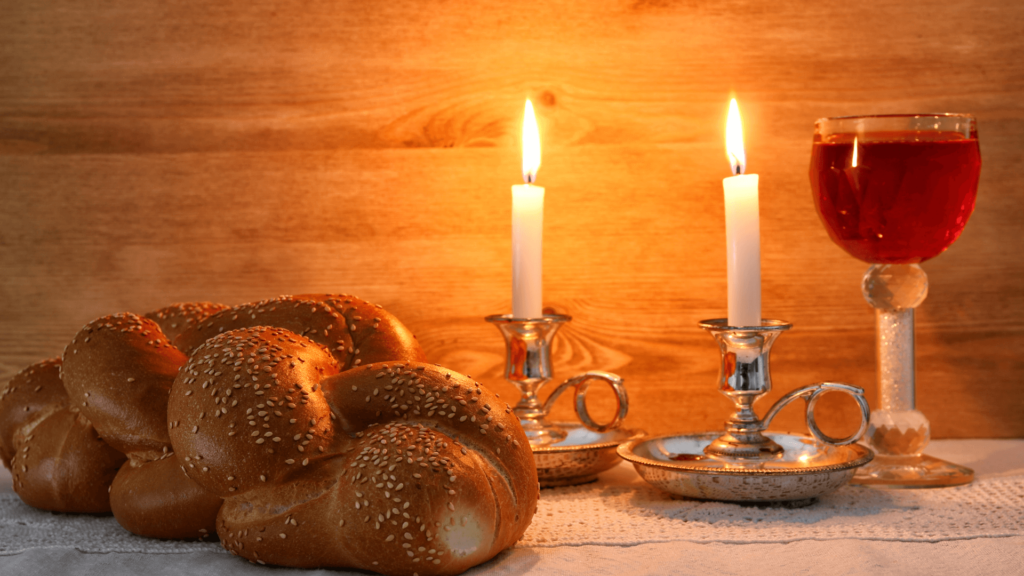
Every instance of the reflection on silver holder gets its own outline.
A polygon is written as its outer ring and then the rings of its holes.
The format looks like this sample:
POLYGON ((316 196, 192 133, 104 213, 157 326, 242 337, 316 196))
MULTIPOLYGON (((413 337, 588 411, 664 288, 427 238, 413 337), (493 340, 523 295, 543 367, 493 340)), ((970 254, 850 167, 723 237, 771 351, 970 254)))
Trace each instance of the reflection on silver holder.
POLYGON ((541 389, 552 379, 551 344, 557 330, 572 319, 567 315, 548 314, 538 318, 516 319, 509 315, 494 315, 484 318, 499 329, 506 342, 506 359, 504 377, 520 391, 521 397, 513 409, 531 444, 538 467, 538 475, 542 486, 555 486, 581 483, 595 479, 598 472, 608 469, 618 461, 615 451, 619 443, 643 434, 639 431, 618 429, 628 410, 628 397, 621 377, 608 372, 590 371, 569 378, 557 386, 543 403, 539 396, 541 389), (593 380, 606 382, 614 391, 617 403, 615 416, 609 423, 599 424, 591 418, 586 405, 587 390, 593 380), (549 422, 548 415, 555 401, 569 388, 574 389, 576 414, 582 424, 549 422))
POLYGON ((633 440, 618 446, 619 455, 631 462, 646 481, 673 494, 700 499, 748 502, 786 502, 804 504, 847 483, 858 467, 870 462, 873 456, 872 451, 853 443, 865 432, 870 412, 862 389, 846 384, 826 382, 803 387, 786 394, 759 419, 753 409, 754 403, 771 389, 769 354, 774 341, 792 325, 776 320, 762 320, 762 326, 731 327, 724 318, 699 323, 718 341, 721 355, 718 389, 734 403, 735 411, 726 422, 724 434, 712 433, 667 436, 633 440), (832 438, 820 430, 814 416, 814 408, 820 395, 833 391, 850 394, 860 408, 861 422, 857 432, 845 438, 832 438), (798 398, 806 401, 806 421, 813 438, 795 434, 765 433, 766 429, 781 409, 798 398))

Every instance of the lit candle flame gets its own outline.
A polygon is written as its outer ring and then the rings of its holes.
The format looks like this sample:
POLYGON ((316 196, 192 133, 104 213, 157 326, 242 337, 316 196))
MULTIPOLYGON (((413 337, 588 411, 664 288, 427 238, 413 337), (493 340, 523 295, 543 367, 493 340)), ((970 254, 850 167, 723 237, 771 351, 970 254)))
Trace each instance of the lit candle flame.
POLYGON ((539 133, 533 107, 531 102, 528 98, 526 101, 524 119, 522 133, 522 167, 524 180, 527 184, 531 184, 535 181, 541 162, 541 157, 539 133))
POLYGON ((855 135, 853 146, 852 167, 857 169, 858 163, 858 139, 855 135))
POLYGON ((745 170, 746 161, 744 149, 742 127, 737 103, 734 97, 730 102, 726 131, 726 145, 727 155, 730 161, 733 174, 743 174, 745 170))

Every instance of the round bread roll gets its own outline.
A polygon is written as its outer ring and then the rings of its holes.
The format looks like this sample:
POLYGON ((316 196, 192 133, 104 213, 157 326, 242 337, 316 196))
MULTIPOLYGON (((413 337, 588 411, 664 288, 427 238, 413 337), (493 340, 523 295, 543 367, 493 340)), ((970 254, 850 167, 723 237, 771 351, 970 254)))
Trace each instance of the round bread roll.
POLYGON ((129 313, 100 317, 83 327, 66 348, 63 357, 62 379, 72 405, 80 410, 93 424, 107 443, 123 453, 132 453, 145 460, 153 460, 162 456, 170 445, 167 429, 167 400, 170 387, 181 366, 186 363, 187 357, 172 345, 154 321, 129 313))
POLYGON ((477 383, 451 371, 419 363, 380 363, 338 372, 339 364, 311 341, 280 329, 258 327, 232 331, 211 339, 196 349, 172 388, 169 410, 174 451, 187 462, 185 473, 203 487, 225 498, 216 528, 226 549, 256 562, 298 567, 356 568, 390 574, 456 574, 489 559, 520 539, 535 512, 539 489, 534 461, 526 437, 510 407, 477 383))
POLYGON ((0 391, 0 461, 9 469, 11 460, 17 447, 38 423, 55 412, 68 406, 69 400, 60 378, 61 362, 59 358, 53 358, 31 365, 14 376, 0 391))

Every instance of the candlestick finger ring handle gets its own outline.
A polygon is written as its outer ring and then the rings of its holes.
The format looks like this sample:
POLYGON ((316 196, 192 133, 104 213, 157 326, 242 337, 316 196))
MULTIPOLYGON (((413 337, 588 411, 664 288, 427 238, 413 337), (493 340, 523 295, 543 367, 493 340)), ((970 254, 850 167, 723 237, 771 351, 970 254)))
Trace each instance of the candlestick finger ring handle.
POLYGON ((806 403, 806 423, 811 433, 818 441, 836 446, 841 446, 851 444, 859 439, 867 429, 870 415, 870 410, 862 388, 842 383, 824 382, 808 386, 792 391, 781 398, 771 407, 762 419, 763 429, 767 429, 773 419, 781 409, 797 398, 803 398, 806 403), (822 394, 832 391, 842 392, 851 395, 857 403, 861 413, 860 425, 856 432, 846 437, 837 439, 826 434, 817 426, 814 413, 814 409, 818 400, 822 394))
POLYGON ((628 396, 623 384, 623 379, 619 376, 611 373, 599 371, 588 371, 588 372, 569 378, 557 387, 545 402, 543 407, 544 415, 548 413, 556 400, 564 391, 570 388, 575 388, 575 410, 577 415, 586 428, 596 432, 604 432, 618 427, 627 414, 628 410, 628 396), (590 383, 595 380, 607 382, 612 388, 615 393, 617 402, 616 413, 611 422, 603 425, 596 423, 591 417, 586 406, 586 396, 590 383))

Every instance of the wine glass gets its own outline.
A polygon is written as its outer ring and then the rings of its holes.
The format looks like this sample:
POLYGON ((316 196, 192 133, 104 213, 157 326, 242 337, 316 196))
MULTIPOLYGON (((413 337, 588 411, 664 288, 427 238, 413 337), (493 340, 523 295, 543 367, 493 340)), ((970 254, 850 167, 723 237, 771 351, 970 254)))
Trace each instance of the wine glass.
POLYGON ((873 462, 859 470, 852 482, 905 487, 949 486, 970 483, 974 476, 971 469, 921 454, 931 437, 928 419, 915 409, 914 309, 928 296, 927 276, 918 264, 942 253, 958 238, 974 208, 981 165, 975 118, 966 114, 922 114, 824 118, 816 121, 809 179, 817 211, 832 240, 852 256, 871 264, 862 280, 862 295, 876 310, 879 404, 871 414, 866 440, 877 455, 873 462))

